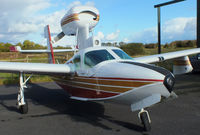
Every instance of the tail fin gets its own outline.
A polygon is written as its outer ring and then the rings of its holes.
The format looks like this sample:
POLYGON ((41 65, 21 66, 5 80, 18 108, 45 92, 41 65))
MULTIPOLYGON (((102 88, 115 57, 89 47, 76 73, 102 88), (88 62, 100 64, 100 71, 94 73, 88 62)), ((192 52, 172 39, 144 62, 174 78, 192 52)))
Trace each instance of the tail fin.
POLYGON ((46 27, 45 25, 44 32, 44 37, 47 38, 47 50, 49 50, 48 56, 49 62, 50 63, 56 64, 55 63, 54 54, 51 40, 50 29, 48 24, 46 27))

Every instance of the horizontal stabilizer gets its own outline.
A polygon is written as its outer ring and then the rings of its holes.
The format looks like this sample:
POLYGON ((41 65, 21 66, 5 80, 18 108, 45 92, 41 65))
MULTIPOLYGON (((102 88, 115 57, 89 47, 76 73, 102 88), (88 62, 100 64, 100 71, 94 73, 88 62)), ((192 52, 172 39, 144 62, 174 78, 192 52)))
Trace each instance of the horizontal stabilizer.
MULTIPOLYGON (((35 50, 23 50, 19 47, 21 46, 12 46, 11 48, 10 46, 10 51, 13 52, 28 53, 51 53, 51 50, 45 50, 47 49, 43 50, 45 49, 35 50)), ((72 49, 54 49, 53 51, 54 53, 69 52, 73 52, 77 50, 74 48, 72 49)))

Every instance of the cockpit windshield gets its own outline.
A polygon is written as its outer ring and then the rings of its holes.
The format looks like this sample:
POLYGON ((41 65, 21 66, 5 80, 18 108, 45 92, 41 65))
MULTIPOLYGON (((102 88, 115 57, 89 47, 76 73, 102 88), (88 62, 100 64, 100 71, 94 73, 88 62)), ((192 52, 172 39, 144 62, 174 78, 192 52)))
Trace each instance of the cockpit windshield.
POLYGON ((123 51, 118 49, 112 49, 112 51, 116 54, 122 59, 134 59, 131 57, 123 51))
POLYGON ((85 65, 86 66, 88 67, 92 67, 96 65, 101 62, 108 60, 111 60, 115 58, 106 50, 94 50, 96 51, 87 52, 85 55, 84 61, 85 65))

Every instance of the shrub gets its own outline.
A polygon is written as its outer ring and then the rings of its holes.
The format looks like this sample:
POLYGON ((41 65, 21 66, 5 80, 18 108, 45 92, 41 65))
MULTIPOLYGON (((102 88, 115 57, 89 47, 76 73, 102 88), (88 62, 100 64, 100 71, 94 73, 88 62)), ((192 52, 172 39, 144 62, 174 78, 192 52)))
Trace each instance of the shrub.
POLYGON ((185 40, 181 41, 175 41, 171 43, 170 42, 170 46, 173 46, 177 48, 182 47, 196 47, 196 40, 185 40))
POLYGON ((144 45, 141 43, 131 43, 127 44, 120 46, 121 49, 125 51, 125 52, 131 56, 135 55, 144 54, 145 54, 144 45))
POLYGON ((147 48, 152 49, 157 48, 158 45, 154 43, 149 43, 151 44, 145 44, 145 48, 147 48))

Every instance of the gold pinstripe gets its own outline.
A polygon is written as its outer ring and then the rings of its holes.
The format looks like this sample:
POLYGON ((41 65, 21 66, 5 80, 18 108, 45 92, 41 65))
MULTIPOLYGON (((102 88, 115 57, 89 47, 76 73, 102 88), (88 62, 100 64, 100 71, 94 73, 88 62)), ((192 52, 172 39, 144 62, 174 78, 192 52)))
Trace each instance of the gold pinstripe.
POLYGON ((106 91, 113 92, 118 92, 122 93, 131 90, 136 87, 140 87, 146 85, 156 83, 154 82, 147 82, 135 81, 131 81, 113 80, 107 80, 92 78, 86 78, 76 77, 72 79, 67 79, 53 78, 55 81, 63 83, 63 84, 72 86, 77 87, 88 88, 93 89, 106 91))
POLYGON ((78 14, 74 14, 69 16, 68 16, 61 22, 61 26, 62 26, 73 21, 78 20, 79 20, 78 14))
POLYGON ((177 66, 182 66, 191 65, 190 61, 188 60, 174 60, 174 65, 177 66))

